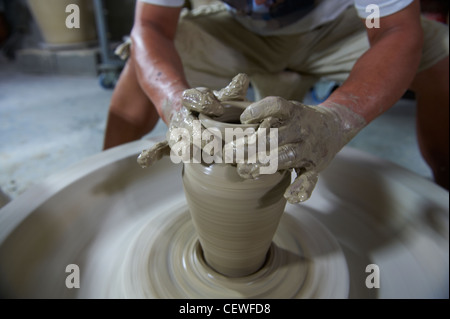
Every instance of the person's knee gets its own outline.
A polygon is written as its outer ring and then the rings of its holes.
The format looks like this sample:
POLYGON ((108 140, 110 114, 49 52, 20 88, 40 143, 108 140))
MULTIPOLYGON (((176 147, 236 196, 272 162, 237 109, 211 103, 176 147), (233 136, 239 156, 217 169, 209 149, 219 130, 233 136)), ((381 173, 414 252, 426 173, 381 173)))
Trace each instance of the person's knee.
POLYGON ((130 58, 120 76, 111 98, 109 109, 109 114, 113 115, 117 118, 129 123, 134 126, 145 128, 151 123, 155 122, 159 117, 155 107, 139 85, 134 68, 132 59, 130 58))
POLYGON ((447 154, 443 154, 442 151, 438 151, 433 157, 431 163, 430 161, 430 166, 433 172, 434 179, 436 183, 442 187, 443 187, 448 190, 449 188, 449 160, 448 151, 447 154))
POLYGON ((417 133, 419 141, 419 146, 423 157, 433 172, 436 183, 448 189, 449 149, 449 139, 448 135, 449 129, 449 101, 448 56, 429 68, 417 74, 411 86, 416 95, 417 107, 417 133))
POLYGON ((148 102, 131 101, 128 103, 123 103, 111 101, 109 112, 110 116, 114 116, 117 118, 119 118, 133 126, 140 128, 145 131, 152 128, 159 118, 159 116, 156 110, 149 100, 148 102))

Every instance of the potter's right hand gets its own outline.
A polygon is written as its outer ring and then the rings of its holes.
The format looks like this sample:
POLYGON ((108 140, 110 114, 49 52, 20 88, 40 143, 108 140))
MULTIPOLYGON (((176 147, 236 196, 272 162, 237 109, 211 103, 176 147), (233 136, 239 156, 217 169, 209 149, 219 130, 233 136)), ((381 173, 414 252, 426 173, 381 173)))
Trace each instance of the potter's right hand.
POLYGON ((198 140, 205 144, 201 137, 202 132, 201 125, 194 125, 200 113, 210 116, 219 116, 223 114, 224 110, 221 101, 244 101, 248 90, 249 82, 247 75, 243 74, 237 74, 225 88, 215 91, 205 88, 196 88, 185 90, 182 95, 182 107, 177 111, 172 114, 168 130, 165 141, 156 144, 151 148, 142 152, 138 158, 138 163, 143 167, 151 166, 155 162, 164 156, 170 154, 171 152, 180 156, 182 161, 186 162, 192 159, 195 153, 200 150, 194 150, 195 146, 192 142, 198 140))

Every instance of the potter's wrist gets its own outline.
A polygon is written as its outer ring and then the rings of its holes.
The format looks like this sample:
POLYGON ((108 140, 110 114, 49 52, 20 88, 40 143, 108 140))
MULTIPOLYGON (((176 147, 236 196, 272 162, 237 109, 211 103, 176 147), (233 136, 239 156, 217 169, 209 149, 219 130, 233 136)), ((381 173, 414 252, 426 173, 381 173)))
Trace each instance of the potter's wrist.
POLYGON ((179 92, 177 92, 166 97, 161 104, 160 111, 162 120, 168 125, 170 124, 174 115, 178 113, 182 107, 182 95, 183 91, 179 92))
POLYGON ((167 99, 163 101, 160 108, 160 112, 161 118, 167 125, 171 122, 172 118, 175 113, 172 102, 168 99, 167 99))
POLYGON ((367 125, 365 119, 360 115, 354 112, 346 106, 335 102, 326 101, 316 106, 333 115, 334 120, 338 125, 342 139, 342 147, 346 144, 363 128, 367 125))

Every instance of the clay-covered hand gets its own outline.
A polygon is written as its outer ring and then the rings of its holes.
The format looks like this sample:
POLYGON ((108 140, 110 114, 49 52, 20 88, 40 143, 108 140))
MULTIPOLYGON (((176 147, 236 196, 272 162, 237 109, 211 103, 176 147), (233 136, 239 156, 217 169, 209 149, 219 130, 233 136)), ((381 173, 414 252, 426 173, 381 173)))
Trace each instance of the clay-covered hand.
POLYGON ((249 80, 247 74, 237 74, 226 87, 216 91, 201 87, 185 90, 182 95, 182 105, 181 109, 174 113, 171 118, 165 141, 155 144, 152 148, 142 151, 138 158, 138 163, 143 167, 148 167, 161 158, 166 155, 175 154, 184 162, 191 160, 199 150, 196 150, 192 142, 197 140, 205 144, 206 142, 201 139, 202 130, 198 120, 198 115, 201 113, 210 116, 219 116, 223 114, 224 110, 221 101, 244 101, 245 99, 249 84, 249 80))
MULTIPOLYGON (((275 150, 277 165, 278 170, 294 169, 298 175, 286 191, 284 196, 291 203, 296 203, 304 201, 310 197, 318 179, 318 173, 325 168, 344 145, 366 125, 365 120, 360 116, 342 105, 310 106, 294 101, 289 101, 279 97, 267 97, 251 105, 241 114, 241 123, 261 123, 254 137, 249 137, 246 141, 242 140, 227 144, 225 147, 234 149, 243 145, 257 142, 257 136, 266 138, 266 145, 275 150), (272 128, 276 128, 278 134, 270 136, 268 133, 272 128), (267 134, 260 134, 262 129, 266 130, 267 134)), ((257 160, 252 162, 248 161, 238 164, 238 173, 245 178, 254 178, 261 174, 261 167, 267 167, 269 163, 263 164, 257 160)))

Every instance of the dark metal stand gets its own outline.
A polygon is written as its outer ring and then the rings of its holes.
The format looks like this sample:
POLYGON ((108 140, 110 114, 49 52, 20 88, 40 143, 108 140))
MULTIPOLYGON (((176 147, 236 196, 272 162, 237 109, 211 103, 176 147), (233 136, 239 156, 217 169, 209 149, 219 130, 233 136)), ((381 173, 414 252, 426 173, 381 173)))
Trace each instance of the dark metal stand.
POLYGON ((102 87, 107 89, 114 88, 121 71, 124 65, 124 61, 120 60, 119 58, 114 56, 114 53, 110 50, 108 36, 108 30, 106 21, 105 16, 105 11, 102 0, 94 0, 95 15, 100 48, 101 58, 101 63, 99 67, 100 74, 99 77, 99 82, 102 87))

